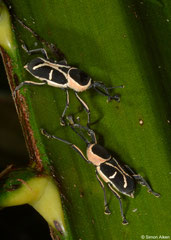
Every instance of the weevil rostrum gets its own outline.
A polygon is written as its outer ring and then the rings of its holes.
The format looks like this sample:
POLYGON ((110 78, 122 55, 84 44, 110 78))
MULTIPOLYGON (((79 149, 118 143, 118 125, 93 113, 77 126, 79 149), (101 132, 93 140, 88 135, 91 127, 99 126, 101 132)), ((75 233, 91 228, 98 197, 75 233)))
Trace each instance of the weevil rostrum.
POLYGON ((96 169, 95 171, 97 180, 99 182, 104 194, 104 209, 105 207, 104 214, 111 214, 108 206, 105 187, 103 182, 105 182, 119 202, 122 221, 124 225, 128 223, 123 212, 121 197, 119 193, 126 195, 130 197, 134 198, 134 194, 135 190, 136 182, 142 185, 147 187, 149 193, 153 194, 154 196, 159 197, 160 195, 152 190, 150 186, 146 181, 141 175, 135 173, 129 166, 124 164, 120 161, 115 159, 105 148, 97 143, 95 132, 89 128, 81 125, 77 123, 75 124, 70 116, 70 123, 69 125, 73 130, 78 135, 84 140, 87 146, 87 158, 83 153, 77 146, 71 143, 56 136, 52 135, 48 133, 44 129, 40 129, 43 135, 50 139, 55 139, 63 142, 67 144, 77 152, 85 161, 94 165, 96 169), (91 138, 91 143, 85 137, 82 130, 86 130, 88 134, 89 134, 91 138), (75 129, 78 128, 79 132, 75 129))
POLYGON ((94 81, 86 73, 79 69, 75 67, 68 65, 66 60, 64 60, 57 62, 53 60, 49 59, 46 50, 42 48, 30 50, 27 49, 26 45, 23 44, 22 47, 28 54, 42 53, 43 57, 37 57, 33 59, 27 64, 24 67, 28 72, 41 81, 41 82, 26 81, 22 82, 15 88, 14 93, 14 97, 19 89, 25 85, 31 85, 38 86, 47 85, 65 90, 66 94, 66 105, 62 114, 60 121, 61 125, 65 125, 64 116, 65 118, 66 111, 69 106, 69 89, 72 89, 74 92, 76 97, 84 108, 88 115, 88 120, 87 124, 90 125, 90 112, 89 108, 85 102, 81 98, 78 94, 78 92, 82 92, 87 90, 93 88, 99 93, 105 96, 107 96, 109 101, 114 99, 119 102, 120 100, 119 95, 110 96, 109 90, 115 88, 123 88, 123 85, 115 87, 106 87, 103 83, 94 81))

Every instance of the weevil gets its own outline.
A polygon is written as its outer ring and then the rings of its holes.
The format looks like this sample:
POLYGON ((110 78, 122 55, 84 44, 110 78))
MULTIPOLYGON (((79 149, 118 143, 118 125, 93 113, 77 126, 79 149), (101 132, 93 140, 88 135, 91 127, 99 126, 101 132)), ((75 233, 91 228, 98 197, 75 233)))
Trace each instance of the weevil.
POLYGON ((62 114, 60 121, 61 125, 65 125, 64 116, 65 118, 66 111, 69 106, 69 93, 68 89, 72 89, 74 92, 76 97, 83 106, 88 115, 88 120, 87 124, 90 125, 90 112, 89 108, 85 102, 81 98, 78 94, 78 92, 82 92, 87 90, 93 88, 102 95, 107 96, 109 101, 114 99, 119 102, 121 98, 117 95, 111 96, 109 93, 109 89, 116 88, 123 88, 123 85, 115 87, 106 87, 103 83, 94 81, 86 73, 79 69, 75 67, 68 65, 66 60, 62 60, 58 62, 50 59, 49 58, 45 49, 42 48, 30 50, 27 49, 26 45, 23 44, 22 47, 29 55, 41 52, 44 58, 40 57, 35 58, 28 63, 24 67, 28 72, 41 81, 41 82, 26 81, 22 82, 15 88, 14 93, 14 97, 19 89, 25 85, 34 85, 38 86, 47 85, 65 90, 66 94, 66 105, 62 114))
POLYGON ((55 139, 67 144, 77 152, 78 152, 85 161, 94 165, 96 169, 95 171, 97 180, 99 182, 104 194, 104 213, 109 215, 111 213, 109 209, 106 196, 106 192, 104 182, 106 183, 112 192, 119 202, 121 215, 123 224, 129 224, 125 217, 123 210, 121 198, 119 193, 126 195, 130 197, 134 198, 134 194, 135 190, 136 182, 142 185, 147 187, 148 191, 154 195, 154 196, 159 197, 160 195, 152 190, 150 186, 146 181, 141 175, 135 173, 129 166, 124 164, 120 161, 115 159, 105 148, 97 143, 95 132, 89 128, 73 122, 73 121, 70 117, 70 123, 69 125, 74 131, 78 135, 83 139, 87 146, 87 158, 83 153, 77 146, 65 140, 55 136, 48 133, 43 129, 41 129, 42 134, 48 138, 55 139), (82 130, 86 130, 88 134, 91 138, 91 142, 85 137, 82 130), (75 129, 79 127, 79 132, 75 129))

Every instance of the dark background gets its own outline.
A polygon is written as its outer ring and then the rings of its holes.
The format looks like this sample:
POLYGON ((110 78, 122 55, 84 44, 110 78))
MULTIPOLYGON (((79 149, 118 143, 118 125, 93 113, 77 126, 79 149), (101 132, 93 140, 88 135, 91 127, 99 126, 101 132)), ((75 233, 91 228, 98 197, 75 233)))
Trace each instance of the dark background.
MULTIPOLYGON (((26 165, 29 159, 28 153, 26 148, 24 139, 18 119, 14 104, 12 98, 3 64, 1 57, 0 59, 0 80, 1 84, 0 91, 0 112, 1 110, 0 119, 0 173, 8 165, 15 162, 15 167, 18 167, 26 165)), ((1 240, 36 240, 38 239, 45 240, 51 239, 49 234, 49 230, 48 226, 46 222, 31 206, 27 205, 21 205, 23 206, 10 207, 1 209, 0 214, 0 230, 1 240)))

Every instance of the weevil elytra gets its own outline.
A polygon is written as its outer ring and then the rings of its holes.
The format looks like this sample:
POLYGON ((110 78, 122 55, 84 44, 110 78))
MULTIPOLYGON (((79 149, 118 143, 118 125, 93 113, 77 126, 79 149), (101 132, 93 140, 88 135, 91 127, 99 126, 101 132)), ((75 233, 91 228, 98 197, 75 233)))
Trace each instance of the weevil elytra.
POLYGON ((21 83, 16 87, 14 91, 14 96, 18 90, 25 85, 34 85, 41 86, 46 84, 53 87, 64 89, 66 93, 66 105, 62 114, 61 119, 61 125, 65 125, 64 119, 66 111, 69 106, 69 93, 68 89, 72 89, 74 92, 76 97, 83 106, 88 115, 88 125, 90 122, 90 112, 89 108, 85 102, 81 98, 78 94, 78 92, 82 92, 87 90, 93 88, 102 95, 107 96, 109 101, 114 99, 119 102, 121 98, 117 95, 111 96, 109 93, 109 89, 116 88, 123 88, 123 86, 111 87, 106 87, 103 83, 94 81, 87 74, 81 70, 77 68, 68 65, 65 59, 64 60, 57 62, 50 59, 48 57, 46 50, 42 48, 32 50, 28 50, 26 46, 22 45, 23 49, 29 54, 39 53, 40 52, 43 54, 44 58, 39 57, 35 58, 28 63, 24 67, 28 72, 41 81, 42 82, 25 81, 21 83))
POLYGON ((112 192, 118 200, 120 205, 120 210, 122 218, 122 224, 129 224, 124 215, 121 198, 118 192, 128 196, 134 198, 134 194, 135 190, 136 182, 142 185, 147 187, 148 191, 154 195, 154 196, 159 197, 160 195, 152 190, 150 186, 146 181, 141 175, 135 173, 129 166, 124 164, 117 160, 102 146, 97 143, 96 136, 94 131, 87 127, 82 126, 79 124, 75 124, 70 117, 70 123, 69 125, 74 131, 78 135, 84 140, 87 145, 87 159, 81 150, 75 145, 67 141, 55 136, 48 133, 43 129, 41 129, 42 134, 49 138, 58 140, 67 144, 77 152, 78 152, 85 161, 94 165, 96 169, 96 176, 104 193, 104 202, 105 214, 111 214, 108 206, 104 184, 103 182, 107 183, 108 186, 112 192), (86 130, 91 137, 91 143, 85 137, 82 130, 86 130), (79 132, 75 129, 78 128, 79 132))

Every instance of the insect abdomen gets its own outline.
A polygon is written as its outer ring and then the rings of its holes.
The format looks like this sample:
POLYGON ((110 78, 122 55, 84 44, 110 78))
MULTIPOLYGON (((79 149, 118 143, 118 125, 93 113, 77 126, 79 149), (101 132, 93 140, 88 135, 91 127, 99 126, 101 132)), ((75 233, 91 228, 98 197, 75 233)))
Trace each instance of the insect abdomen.
POLYGON ((124 170, 121 165, 118 162, 117 163, 113 157, 112 159, 103 163, 99 166, 98 172, 102 178, 105 182, 109 182, 120 192, 124 194, 129 195, 134 192, 135 187, 135 183, 133 178, 129 175, 129 173, 125 171, 125 167, 124 170))
POLYGON ((41 80, 45 80, 55 82, 53 83, 61 84, 63 85, 67 83, 67 80, 64 74, 56 69, 41 58, 38 58, 34 59, 24 67, 35 77, 41 80))

